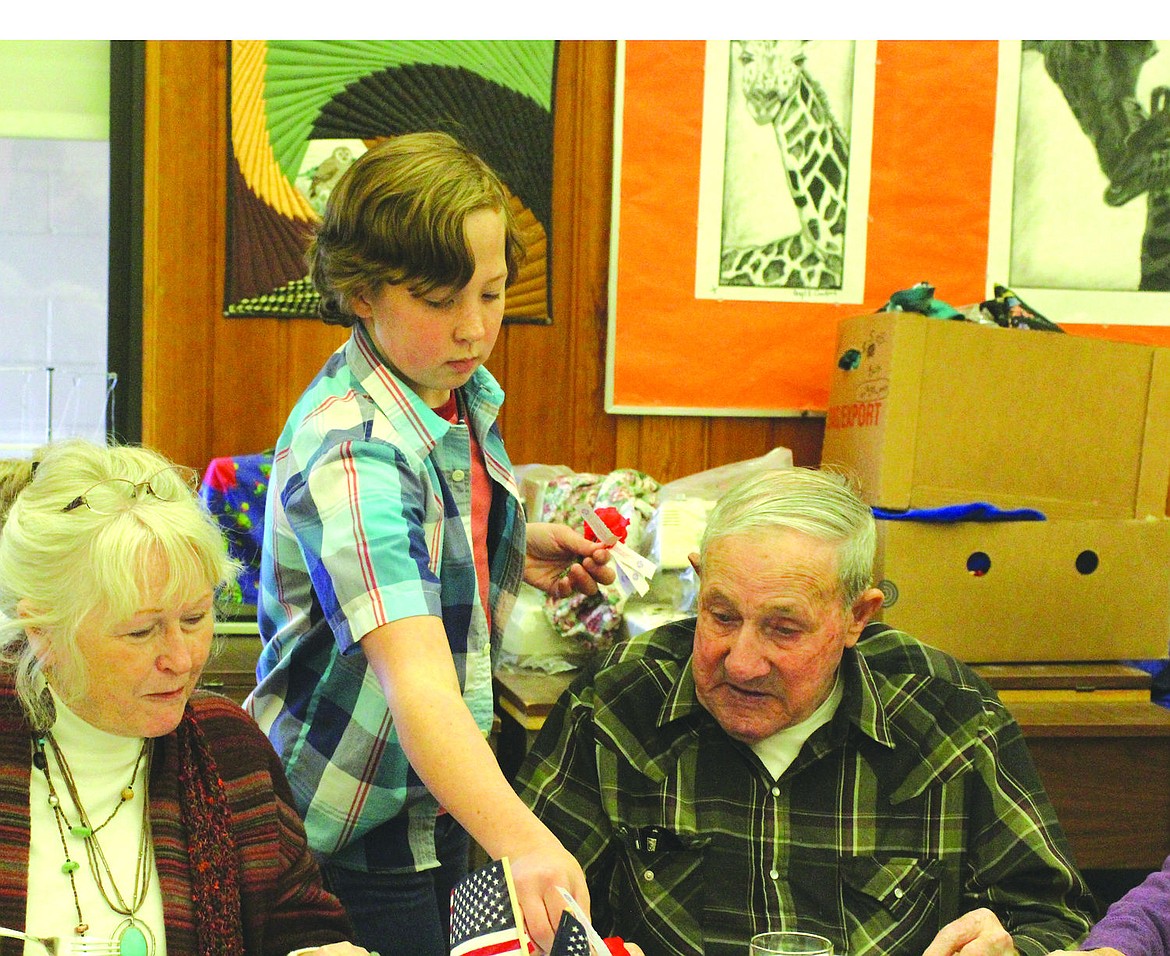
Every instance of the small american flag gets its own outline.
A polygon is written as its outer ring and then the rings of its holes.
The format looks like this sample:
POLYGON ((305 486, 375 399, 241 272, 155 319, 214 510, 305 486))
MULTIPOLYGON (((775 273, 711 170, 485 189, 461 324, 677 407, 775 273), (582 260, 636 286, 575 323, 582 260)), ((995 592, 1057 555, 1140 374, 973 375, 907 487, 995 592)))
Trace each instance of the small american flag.
POLYGON ((515 894, 507 858, 494 862, 470 874, 458 883, 452 892, 451 913, 451 956, 492 956, 515 953, 527 956, 530 950, 529 941, 515 894))
POLYGON ((579 920, 566 909, 562 914, 549 956, 590 956, 590 942, 585 928, 579 920))

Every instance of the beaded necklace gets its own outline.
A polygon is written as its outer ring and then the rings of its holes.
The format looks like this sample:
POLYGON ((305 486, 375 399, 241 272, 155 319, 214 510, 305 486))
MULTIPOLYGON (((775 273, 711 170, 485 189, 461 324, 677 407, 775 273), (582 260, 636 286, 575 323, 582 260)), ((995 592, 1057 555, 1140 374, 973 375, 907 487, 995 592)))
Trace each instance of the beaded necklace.
POLYGON ((89 928, 83 917, 75 877, 81 865, 71 857, 65 831, 84 841, 88 865, 98 891, 112 911, 126 918, 115 928, 111 940, 120 956, 154 956, 156 941, 148 925, 135 916, 146 898, 154 866, 149 809, 144 805, 138 850, 133 894, 129 903, 116 885, 109 863, 96 834, 111 821, 123 805, 133 798, 135 781, 145 758, 146 768, 144 782, 149 780, 153 750, 151 738, 145 739, 134 766, 129 784, 122 790, 119 802, 100 825, 92 826, 82 803, 72 774, 62 751, 50 732, 33 736, 33 763, 44 775, 49 792, 48 802, 53 811, 66 861, 61 868, 69 877, 78 920, 74 930, 75 936, 84 937, 89 928), (78 817, 77 824, 70 824, 61 805, 50 771, 45 743, 50 748, 78 817))

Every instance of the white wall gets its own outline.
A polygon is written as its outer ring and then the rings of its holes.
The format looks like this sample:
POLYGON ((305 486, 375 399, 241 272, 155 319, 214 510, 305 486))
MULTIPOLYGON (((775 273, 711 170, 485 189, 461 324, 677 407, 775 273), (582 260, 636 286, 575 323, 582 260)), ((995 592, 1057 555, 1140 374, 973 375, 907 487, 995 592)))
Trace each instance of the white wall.
POLYGON ((0 139, 0 245, 0 455, 19 455, 50 437, 48 367, 52 367, 52 437, 81 434, 100 441, 104 439, 106 404, 109 143, 71 140, 0 139))
POLYGON ((0 40, 0 137, 106 140, 109 134, 109 40, 0 40))
POLYGON ((109 53, 106 41, 0 41, 0 226, 0 456, 22 455, 48 439, 78 434, 104 440, 106 413, 109 191, 109 53))

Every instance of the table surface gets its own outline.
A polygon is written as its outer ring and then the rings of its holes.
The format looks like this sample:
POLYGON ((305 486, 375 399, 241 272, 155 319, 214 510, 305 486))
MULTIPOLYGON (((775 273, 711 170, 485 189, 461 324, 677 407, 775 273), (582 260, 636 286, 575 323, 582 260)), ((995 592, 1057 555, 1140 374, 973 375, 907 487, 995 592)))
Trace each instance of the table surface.
POLYGON ((550 674, 538 671, 509 668, 499 668, 495 674, 495 683, 501 705, 513 716, 523 723, 542 722, 562 693, 580 672, 576 670, 567 671, 550 674))
POLYGON ((1152 678, 1148 672, 1137 667, 1117 662, 1068 662, 1064 663, 1026 663, 974 664, 972 668, 995 689, 1055 690, 1065 689, 1083 692, 1110 689, 1150 689, 1152 678))
POLYGON ((1091 695, 1085 695, 1086 699, 1074 701, 1012 700, 1006 704, 1019 724, 1026 738, 1047 737, 1122 738, 1147 737, 1170 737, 1170 710, 1149 701, 1138 701, 1107 699, 1098 701, 1091 699, 1091 695))

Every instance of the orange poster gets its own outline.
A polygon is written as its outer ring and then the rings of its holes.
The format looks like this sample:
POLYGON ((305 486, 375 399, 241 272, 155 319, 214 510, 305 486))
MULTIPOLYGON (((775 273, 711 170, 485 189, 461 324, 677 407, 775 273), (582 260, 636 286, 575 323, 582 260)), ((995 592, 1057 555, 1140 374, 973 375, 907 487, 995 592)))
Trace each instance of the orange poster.
MULTIPOLYGON (((996 125, 1002 97, 1015 98, 1016 88, 999 90, 1000 44, 993 41, 809 41, 806 51, 795 41, 708 44, 700 41, 629 41, 619 44, 606 410, 618 413, 777 415, 820 414, 826 408, 839 320, 882 308, 893 293, 927 281, 938 299, 960 308, 988 299, 993 283, 1011 283, 1008 275, 993 275, 1004 240, 993 237, 993 194, 1010 199, 1010 176, 999 159, 993 191, 993 153, 1005 149, 996 125), (780 50, 809 78, 799 122, 825 129, 824 137, 806 140, 798 164, 784 142, 759 79, 786 69, 780 50), (847 172, 847 187, 833 175, 808 175, 827 150, 836 152, 827 168, 847 172), (805 204, 786 212, 781 207, 799 188, 805 204), (736 183, 749 183, 745 200, 734 196, 736 183), (719 164, 722 179, 710 176, 710 165, 719 164)), ((1047 316, 1072 333, 1170 345, 1170 327, 1111 324, 1115 316, 1097 312, 1064 327, 1061 313, 1047 316)))

